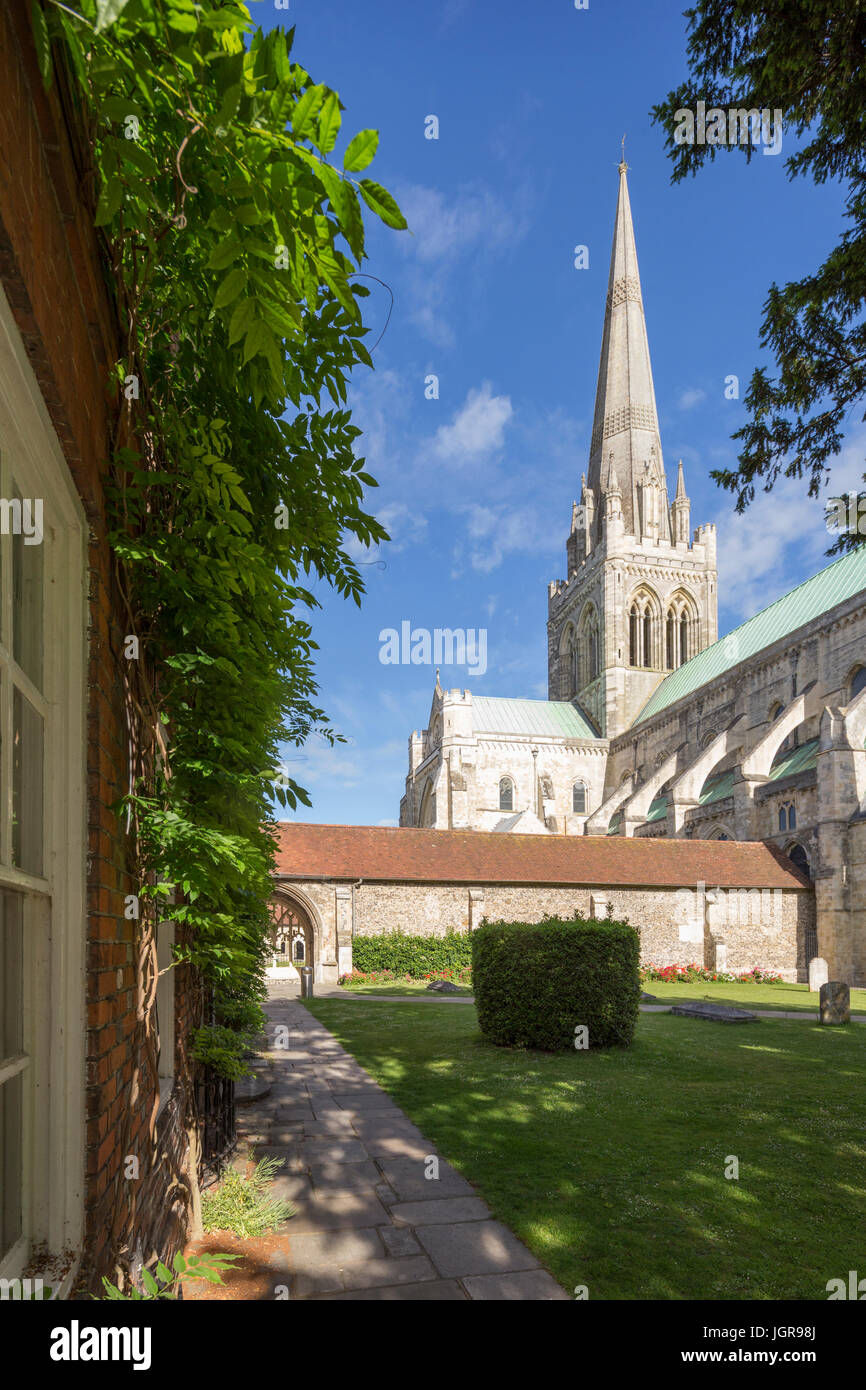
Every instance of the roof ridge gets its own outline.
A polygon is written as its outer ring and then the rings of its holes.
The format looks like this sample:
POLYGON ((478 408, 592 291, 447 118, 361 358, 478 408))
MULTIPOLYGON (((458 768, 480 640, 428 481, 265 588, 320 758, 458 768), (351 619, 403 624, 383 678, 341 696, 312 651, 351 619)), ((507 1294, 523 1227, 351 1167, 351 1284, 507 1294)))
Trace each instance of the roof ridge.
MULTIPOLYGON (((712 654, 724 649, 724 644, 754 625, 758 624, 776 609, 810 586, 815 585, 820 581, 827 582, 827 577, 837 568, 855 565, 866 566, 866 546, 856 548, 809 576, 698 652, 685 663, 667 674, 656 689, 647 699, 632 722, 631 728, 674 704, 717 678, 723 672, 715 671, 693 685, 688 685, 688 672, 699 670, 712 662, 712 654), (658 699, 666 686, 674 692, 666 702, 658 699)), ((787 637, 811 621, 852 598, 862 590, 858 589, 840 598, 834 598, 817 612, 787 628, 783 635, 787 637)), ((780 639, 778 635, 771 637, 753 651, 737 657, 724 668, 726 673, 741 661, 747 660, 780 639)))

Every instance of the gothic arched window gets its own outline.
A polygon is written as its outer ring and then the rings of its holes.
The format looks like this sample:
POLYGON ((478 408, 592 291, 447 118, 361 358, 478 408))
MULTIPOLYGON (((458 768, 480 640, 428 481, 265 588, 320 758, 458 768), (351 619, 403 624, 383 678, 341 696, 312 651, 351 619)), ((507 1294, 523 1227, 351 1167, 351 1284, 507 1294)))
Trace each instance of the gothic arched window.
POLYGON ((861 666, 855 672, 850 683, 850 691, 848 699, 849 703, 855 699, 858 694, 866 687, 866 666, 861 666))
POLYGON ((787 806, 783 806, 779 808, 778 817, 778 825, 779 831, 784 831, 788 828, 787 823, 787 806))
POLYGON ((666 664, 667 668, 672 670, 675 665, 676 637, 676 621, 673 612, 669 612, 667 617, 666 626, 666 664))
POLYGON ((643 623, 643 642, 642 665, 649 668, 652 664, 652 622, 649 607, 644 610, 643 623))
POLYGON ((680 616, 679 626, 680 664, 685 664, 688 659, 688 617, 684 610, 680 616))
POLYGON ((639 626, 640 616, 636 605, 633 605, 630 611, 629 618, 630 656, 630 665, 634 667, 639 666, 639 626))
POLYGON ((797 824, 796 817, 796 810, 795 805, 792 803, 788 805, 788 829, 795 829, 797 824))
POLYGON ((804 849, 800 844, 794 844, 788 851, 788 856, 791 860, 807 877, 811 877, 811 873, 808 858, 804 849))
POLYGON ((503 777, 499 783, 499 809, 502 811, 513 811, 514 807, 514 788, 512 780, 508 777, 503 777))
POLYGON ((586 785, 581 781, 576 781, 573 786, 572 798, 573 804, 573 812, 576 814, 585 814, 587 805, 587 792, 586 785))

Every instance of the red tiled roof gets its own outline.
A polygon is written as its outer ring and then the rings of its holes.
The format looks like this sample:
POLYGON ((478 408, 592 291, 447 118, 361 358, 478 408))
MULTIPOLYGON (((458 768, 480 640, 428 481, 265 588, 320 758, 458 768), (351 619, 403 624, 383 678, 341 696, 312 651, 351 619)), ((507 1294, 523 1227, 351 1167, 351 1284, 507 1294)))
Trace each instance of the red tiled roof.
POLYGON ((776 846, 771 843, 514 834, 473 831, 396 828, 280 822, 274 827, 277 841, 276 870, 282 878, 466 883, 567 884, 598 886, 690 887, 701 881, 712 887, 807 889, 813 885, 776 846))

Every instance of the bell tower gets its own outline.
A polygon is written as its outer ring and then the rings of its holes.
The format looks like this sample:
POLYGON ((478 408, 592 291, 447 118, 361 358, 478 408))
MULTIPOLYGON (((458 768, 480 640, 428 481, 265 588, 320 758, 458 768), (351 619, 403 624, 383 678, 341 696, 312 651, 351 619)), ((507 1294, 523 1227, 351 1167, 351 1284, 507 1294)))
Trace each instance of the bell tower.
POLYGON ((604 737, 614 737, 629 727, 655 689, 668 674, 717 639, 717 586, 715 526, 702 526, 690 537, 690 506, 680 461, 675 498, 670 503, 664 466, 627 179, 625 160, 618 167, 619 185, 588 466, 566 544, 567 577, 549 585, 548 654, 550 700, 576 700, 604 737))

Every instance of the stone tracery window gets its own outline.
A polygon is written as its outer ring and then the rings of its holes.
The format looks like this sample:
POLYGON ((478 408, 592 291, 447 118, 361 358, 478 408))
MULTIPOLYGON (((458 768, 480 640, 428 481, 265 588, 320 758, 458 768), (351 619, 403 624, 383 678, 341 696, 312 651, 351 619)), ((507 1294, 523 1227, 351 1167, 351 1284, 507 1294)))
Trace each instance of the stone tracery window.
POLYGON ((684 593, 676 593, 671 599, 668 606, 665 625, 665 653, 667 669, 673 670, 684 664, 695 654, 694 643, 694 635, 696 627, 696 617, 694 605, 690 597, 684 593))
POLYGON ((578 814, 585 814, 587 810, 587 790, 586 785, 583 781, 579 780, 573 784, 572 795, 572 805, 573 813, 578 814))
POLYGON ((645 591, 639 591, 634 597, 629 608, 629 653, 630 665, 634 667, 650 668, 655 665, 657 656, 656 647, 657 614, 656 605, 651 594, 645 591))
POLYGON ((499 809, 502 811, 513 811, 514 807, 514 785, 511 777, 503 777, 499 783, 499 809))

